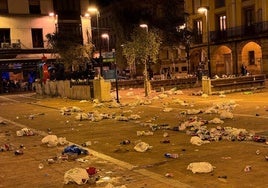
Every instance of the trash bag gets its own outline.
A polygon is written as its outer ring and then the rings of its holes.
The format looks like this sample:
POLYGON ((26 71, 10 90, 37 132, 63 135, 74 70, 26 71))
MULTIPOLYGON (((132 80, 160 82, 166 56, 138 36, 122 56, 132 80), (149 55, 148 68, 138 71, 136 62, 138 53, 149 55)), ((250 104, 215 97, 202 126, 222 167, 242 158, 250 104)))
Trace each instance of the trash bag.
POLYGON ((133 148, 138 152, 144 152, 150 148, 149 144, 148 144, 144 142, 140 142, 133 148))
POLYGON ((68 184, 69 182, 73 182, 78 184, 79 185, 86 184, 89 179, 89 177, 86 169, 80 168, 75 168, 71 169, 66 172, 65 171, 64 178, 64 184, 68 184))
POLYGON ((55 135, 48 135, 44 137, 41 141, 43 144, 47 144, 48 147, 53 147, 57 146, 58 142, 58 137, 55 135))
POLYGON ((191 136, 190 143, 194 145, 201 146, 201 145, 207 143, 211 143, 208 141, 203 141, 200 137, 196 136, 193 136, 192 138, 191 136))
POLYGON ((79 147, 75 145, 71 145, 67 147, 63 150, 62 154, 66 154, 64 153, 71 154, 76 154, 80 155, 83 154, 88 154, 88 151, 79 147))
POLYGON ((191 170, 194 173, 208 173, 212 172, 215 167, 213 167, 210 163, 206 162, 193 162, 195 163, 191 163, 187 166, 187 170, 191 170))

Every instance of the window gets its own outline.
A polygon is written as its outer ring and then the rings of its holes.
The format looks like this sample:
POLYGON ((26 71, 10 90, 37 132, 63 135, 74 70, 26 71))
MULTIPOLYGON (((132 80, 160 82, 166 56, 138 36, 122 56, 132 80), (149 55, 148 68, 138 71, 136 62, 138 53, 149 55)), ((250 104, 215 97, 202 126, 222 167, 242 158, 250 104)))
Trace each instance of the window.
POLYGON ((254 65, 255 63, 255 52, 253 51, 249 51, 248 54, 249 65, 254 65))
POLYGON ((244 9, 245 25, 248 26, 252 26, 254 22, 254 9, 253 7, 249 7, 249 8, 244 9))
POLYGON ((32 29, 32 40, 33 48, 42 48, 44 47, 43 40, 43 33, 42 29, 32 29))
POLYGON ((29 0, 29 12, 32 14, 41 14, 40 4, 40 0, 29 0))
POLYGON ((194 26, 196 30, 198 35, 202 35, 203 31, 203 27, 202 20, 196 20, 195 22, 195 26, 194 26))
POLYGON ((225 7, 225 0, 215 0, 215 8, 218 8, 225 7))
POLYGON ((227 28, 226 15, 221 15, 218 17, 219 21, 218 19, 219 23, 219 30, 222 31, 226 31, 227 28))
POLYGON ((203 23, 201 19, 197 19, 199 20, 194 20, 193 27, 194 41, 197 43, 202 43, 203 26, 203 23))
POLYGON ((0 0, 0 13, 8 13, 8 5, 7 0, 0 0))
POLYGON ((10 29, 6 28, 1 28, 0 31, 0 41, 1 45, 3 43, 10 43, 10 29))

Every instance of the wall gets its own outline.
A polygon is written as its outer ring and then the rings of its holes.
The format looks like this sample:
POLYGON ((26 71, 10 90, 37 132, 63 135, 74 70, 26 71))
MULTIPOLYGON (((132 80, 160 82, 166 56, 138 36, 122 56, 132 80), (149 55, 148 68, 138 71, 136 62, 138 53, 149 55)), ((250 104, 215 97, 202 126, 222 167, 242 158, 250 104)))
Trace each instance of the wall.
POLYGON ((35 86, 36 92, 37 94, 44 95, 55 96, 66 97, 71 99, 84 100, 91 100, 90 86, 88 85, 79 86, 79 85, 71 87, 70 82, 71 81, 47 81, 45 84, 37 82, 33 83, 34 88, 35 86))
POLYGON ((93 90, 91 90, 90 85, 71 85, 69 80, 63 81, 48 81, 44 84, 39 82, 32 83, 36 90, 36 93, 40 95, 59 96, 64 98, 64 97, 77 100, 92 100, 94 95, 94 99, 97 99, 102 102, 109 101, 113 100, 112 99, 110 92, 111 92, 111 83, 110 81, 106 81, 102 79, 97 79, 99 80, 93 80, 93 90))

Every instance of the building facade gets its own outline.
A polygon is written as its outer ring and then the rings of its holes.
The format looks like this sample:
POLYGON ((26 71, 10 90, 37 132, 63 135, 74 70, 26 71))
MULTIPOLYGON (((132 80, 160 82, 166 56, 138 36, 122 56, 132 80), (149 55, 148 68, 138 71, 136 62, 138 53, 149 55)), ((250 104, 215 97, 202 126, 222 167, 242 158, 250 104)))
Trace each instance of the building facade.
POLYGON ((185 3, 185 10, 189 16, 188 26, 189 26, 193 33, 190 49, 190 72, 197 73, 210 76, 210 77, 228 75, 242 75, 242 67, 246 69, 249 74, 258 74, 263 73, 268 75, 268 2, 264 0, 187 0, 185 3), (203 13, 201 11, 200 7, 203 7, 203 13))
POLYGON ((39 63, 45 63, 55 62, 57 58, 55 54, 52 54, 46 36, 48 34, 58 33, 64 36, 75 36, 77 41, 82 44, 87 43, 91 37, 91 28, 90 17, 86 16, 87 11, 89 4, 88 0, 5 0, 0 0, 0 65, 1 81, 8 79, 9 80, 20 80, 24 82, 27 82, 36 78, 37 71, 39 63))

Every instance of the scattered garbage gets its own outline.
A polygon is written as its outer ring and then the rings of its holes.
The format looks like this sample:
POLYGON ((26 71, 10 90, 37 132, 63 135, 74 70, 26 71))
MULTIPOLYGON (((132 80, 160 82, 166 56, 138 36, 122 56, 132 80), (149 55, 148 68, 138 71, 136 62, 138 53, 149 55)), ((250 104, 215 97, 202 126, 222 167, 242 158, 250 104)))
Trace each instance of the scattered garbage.
POLYGON ((210 141, 206 140, 207 141, 203 141, 200 137, 196 136, 193 136, 192 138, 191 136, 190 143, 194 145, 201 146, 203 144, 210 143, 210 141))
POLYGON ((20 130, 16 131, 16 135, 19 136, 31 136, 35 135, 33 131, 31 129, 27 128, 23 128, 20 130))
POLYGON ((15 150, 14 154, 17 155, 22 155, 24 153, 23 150, 19 149, 17 150, 15 150))
POLYGON ((43 163, 39 163, 38 167, 39 169, 43 169, 44 168, 44 164, 43 163))
POLYGON ((167 173, 166 172, 165 177, 172 178, 175 176, 171 173, 167 173))
POLYGON ((71 146, 67 146, 66 149, 65 147, 62 153, 63 154, 68 154, 73 155, 71 154, 83 155, 87 155, 88 153, 88 151, 84 149, 79 147, 76 145, 69 145, 71 146))
POLYGON ((10 144, 3 144, 0 148, 0 152, 9 151, 10 151, 14 150, 14 146, 10 144))
POLYGON ((92 145, 92 142, 90 141, 88 141, 82 144, 83 147, 87 147, 92 145))
POLYGON ((174 159, 179 157, 179 155, 174 153, 175 154, 171 153, 166 153, 163 155, 167 158, 174 158, 174 159))
POLYGON ((256 150, 255 154, 256 152, 256 155, 260 155, 261 151, 260 150, 256 150))
POLYGON ((0 124, 2 125, 6 125, 6 122, 4 120, 0 120, 0 124))
POLYGON ((137 131, 137 136, 152 136, 154 133, 150 131, 137 131))
POLYGON ((104 188, 128 188, 124 185, 118 186, 115 186, 109 182, 104 188))
POLYGON ((226 119, 233 119, 233 114, 231 112, 227 111, 222 111, 220 114, 220 118, 221 120, 226 119))
POLYGON ((127 145, 131 143, 130 140, 123 140, 123 141, 119 143, 122 145, 127 145))
POLYGON ((203 111, 199 109, 189 109, 185 111, 180 112, 182 113, 180 114, 189 115, 193 115, 202 113, 203 111))
POLYGON ((79 185, 86 184, 88 182, 89 178, 89 176, 87 170, 82 168, 74 168, 72 169, 71 169, 66 172, 65 171, 64 178, 64 184, 73 183, 75 183, 79 185))
POLYGON ((252 169, 253 168, 249 165, 248 165, 244 168, 244 172, 250 172, 252 169))
POLYGON ((254 137, 253 135, 253 141, 258 142, 266 142, 266 138, 262 136, 255 135, 254 137))
POLYGON ((58 145, 67 145, 69 143, 66 139, 65 137, 59 137, 59 138, 55 135, 48 135, 44 137, 41 141, 43 144, 47 144, 48 147, 54 147, 58 145))
POLYGON ((147 151, 147 150, 152 148, 152 146, 151 146, 147 143, 143 142, 139 142, 134 148, 135 151, 139 152, 143 152, 147 151))
POLYGON ((70 115, 74 112, 81 112, 82 110, 78 107, 72 106, 74 107, 64 107, 60 109, 60 113, 63 115, 70 115))
POLYGON ((224 122, 224 121, 216 117, 214 118, 213 119, 208 121, 208 123, 219 124, 223 124, 224 122))
POLYGON ((191 163, 187 166, 187 170, 191 170, 194 173, 208 173, 212 172, 215 167, 213 167, 210 163, 206 162, 193 162, 195 163, 191 163))

